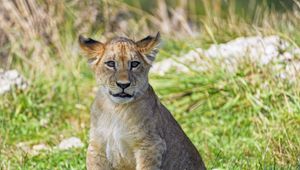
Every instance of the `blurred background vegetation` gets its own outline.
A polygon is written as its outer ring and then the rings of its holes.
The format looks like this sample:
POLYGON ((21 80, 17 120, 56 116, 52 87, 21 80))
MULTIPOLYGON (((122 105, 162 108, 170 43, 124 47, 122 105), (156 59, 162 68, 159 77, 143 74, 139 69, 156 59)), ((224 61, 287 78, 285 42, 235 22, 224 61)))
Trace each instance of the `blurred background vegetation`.
MULTIPOLYGON (((94 97, 95 82, 84 57, 80 55, 77 40, 78 35, 83 34, 104 41, 108 38, 117 35, 127 36, 136 40, 159 31, 163 36, 163 46, 156 60, 182 55, 189 51, 198 47, 206 48, 210 45, 222 43, 242 36, 263 35, 277 35, 298 47, 300 43, 300 2, 296 0, 156 0, 91 0, 87 1, 73 0, 0 0, 0 66, 4 69, 18 69, 30 83, 30 87, 22 91, 16 89, 0 97, 0 169, 85 169, 85 154, 88 137, 89 119, 89 108, 94 97), (63 138, 77 136, 85 143, 85 147, 62 151, 54 148, 63 138), (33 154, 22 146, 29 148, 42 143, 53 149, 33 154)), ((151 82, 165 105, 169 108, 198 149, 209 169, 300 169, 300 163, 300 90, 298 82, 292 85, 278 78, 267 68, 251 65, 243 63, 236 74, 226 72, 218 67, 203 72, 179 75, 170 73, 164 76, 151 75, 151 82), (265 82, 269 85, 266 90, 265 82)))

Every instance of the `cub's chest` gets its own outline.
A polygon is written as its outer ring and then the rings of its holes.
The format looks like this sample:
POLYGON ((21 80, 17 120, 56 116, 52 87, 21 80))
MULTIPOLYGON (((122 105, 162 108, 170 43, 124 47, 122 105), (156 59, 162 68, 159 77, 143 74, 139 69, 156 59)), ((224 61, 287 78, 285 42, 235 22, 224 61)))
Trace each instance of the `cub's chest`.
POLYGON ((94 130, 93 134, 95 134, 98 139, 97 139, 105 150, 106 156, 108 160, 114 165, 112 166, 117 166, 123 162, 134 162, 134 153, 133 148, 137 141, 139 133, 139 131, 132 119, 124 117, 112 116, 112 114, 104 114, 97 120, 97 126, 94 130))

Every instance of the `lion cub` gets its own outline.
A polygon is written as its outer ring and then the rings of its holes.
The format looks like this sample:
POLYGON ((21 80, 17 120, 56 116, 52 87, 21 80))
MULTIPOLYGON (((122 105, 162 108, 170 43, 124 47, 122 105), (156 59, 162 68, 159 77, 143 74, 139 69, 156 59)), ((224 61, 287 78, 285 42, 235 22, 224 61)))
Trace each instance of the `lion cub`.
POLYGON ((149 36, 137 42, 127 38, 119 37, 113 39, 105 43, 81 36, 79 38, 80 47, 88 54, 90 65, 95 74, 99 89, 91 109, 91 120, 90 139, 87 154, 87 169, 92 170, 161 170, 196 170, 205 169, 205 166, 197 150, 167 109, 161 104, 152 88, 148 82, 148 73, 158 51, 158 47, 160 40, 160 35, 158 32, 155 37, 149 36))

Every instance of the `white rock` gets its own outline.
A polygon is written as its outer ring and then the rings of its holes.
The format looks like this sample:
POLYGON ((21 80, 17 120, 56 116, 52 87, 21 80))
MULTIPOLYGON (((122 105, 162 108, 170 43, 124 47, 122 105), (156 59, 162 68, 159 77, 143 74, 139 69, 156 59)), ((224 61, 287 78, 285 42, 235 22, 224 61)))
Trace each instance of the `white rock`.
POLYGON ((5 75, 7 79, 12 80, 16 79, 19 75, 19 73, 15 70, 9 70, 5 72, 5 75))
POLYGON ((0 94, 2 94, 9 91, 11 88, 10 83, 9 85, 8 81, 4 80, 0 80, 0 94))
POLYGON ((163 75, 169 71, 174 70, 177 72, 189 72, 191 68, 197 71, 204 71, 208 69, 212 66, 212 62, 218 65, 222 68, 231 72, 235 72, 238 67, 239 62, 246 60, 248 60, 259 65, 266 65, 270 63, 275 63, 273 66, 276 72, 278 71, 278 76, 282 78, 288 75, 295 77, 299 66, 300 69, 300 64, 295 61, 297 61, 296 56, 300 57, 300 49, 294 47, 288 42, 282 39, 277 35, 264 37, 260 36, 246 37, 241 37, 223 44, 214 44, 210 46, 207 50, 200 48, 195 49, 180 57, 173 57, 154 64, 151 69, 151 73, 156 74, 163 75), (278 68, 285 70, 290 73, 280 75, 278 68), (292 62, 292 64, 287 62, 292 62))
POLYGON ((0 95, 11 90, 14 87, 18 88, 16 89, 21 89, 23 90, 27 88, 28 86, 28 84, 22 76, 15 70, 10 70, 6 71, 0 70, 0 95))
POLYGON ((32 149, 36 151, 47 150, 50 148, 46 145, 42 143, 43 144, 38 144, 33 146, 32 149))
POLYGON ((79 138, 75 137, 72 137, 62 140, 58 146, 59 149, 64 150, 69 149, 73 147, 77 148, 79 147, 83 147, 84 145, 79 138))
POLYGON ((17 86, 21 86, 22 85, 22 81, 23 81, 21 77, 17 77, 14 81, 17 86))

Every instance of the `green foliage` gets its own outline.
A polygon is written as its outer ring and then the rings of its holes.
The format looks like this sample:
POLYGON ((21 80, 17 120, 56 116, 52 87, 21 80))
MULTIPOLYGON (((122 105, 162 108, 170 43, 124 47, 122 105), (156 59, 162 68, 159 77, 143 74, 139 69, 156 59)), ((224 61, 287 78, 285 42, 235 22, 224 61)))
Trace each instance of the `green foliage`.
POLYGON ((189 75, 189 74, 176 75, 170 74, 163 77, 152 77, 152 83, 163 101, 174 114, 175 118, 179 121, 185 131, 194 142, 207 163, 209 168, 244 169, 285 168, 296 168, 299 164, 300 139, 297 134, 300 132, 300 112, 299 103, 300 101, 298 88, 277 78, 266 68, 251 68, 251 73, 247 65, 241 65, 240 70, 235 74, 228 73, 217 68, 208 72, 203 72, 189 75))
MULTIPOLYGON (((250 67, 245 63, 241 63, 238 72, 234 74, 221 70, 217 67, 210 71, 186 74, 174 74, 170 73, 164 76, 151 75, 151 82, 164 104, 169 108, 198 149, 209 168, 242 169, 296 168, 299 164, 300 141, 299 137, 300 127, 300 94, 298 85, 289 83, 278 78, 265 67, 250 67)), ((0 102, 1 113, 0 117, 1 125, 1 165, 4 169, 10 167, 25 169, 75 169, 80 169, 84 168, 86 146, 81 149, 74 149, 66 151, 53 150, 42 152, 38 155, 27 154, 16 145, 24 141, 31 147, 36 144, 44 143, 53 148, 59 143, 62 138, 72 136, 79 136, 86 144, 89 119, 89 107, 94 96, 92 89, 94 85, 93 77, 87 66, 81 68, 79 75, 73 76, 71 72, 60 67, 59 74, 54 80, 41 77, 32 82, 30 88, 24 92, 14 91, 3 96, 0 102), (42 124, 42 119, 47 119, 48 123, 42 124)), ((79 65, 85 65, 83 58, 79 65)))

